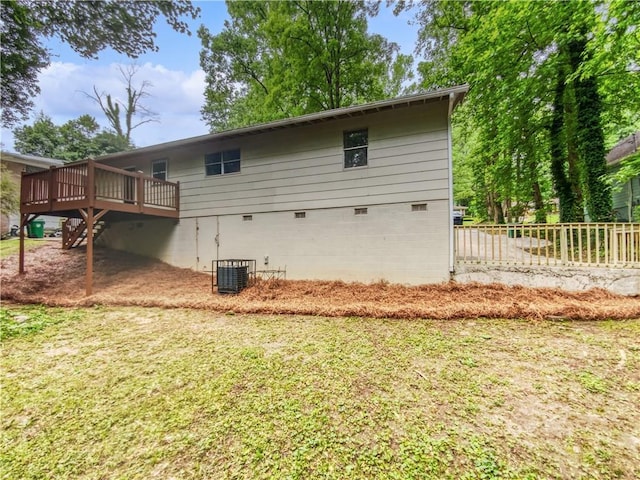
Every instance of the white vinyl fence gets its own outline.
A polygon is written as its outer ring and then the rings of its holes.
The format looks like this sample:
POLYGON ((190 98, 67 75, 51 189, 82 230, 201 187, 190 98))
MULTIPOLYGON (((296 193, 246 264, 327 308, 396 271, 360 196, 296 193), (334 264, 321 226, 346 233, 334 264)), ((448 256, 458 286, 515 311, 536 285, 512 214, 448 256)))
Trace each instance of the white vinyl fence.
POLYGON ((550 266, 579 266, 625 268, 640 268, 640 223, 573 223, 569 224, 540 224, 455 226, 455 253, 457 263, 478 264, 518 265, 525 266, 539 265, 550 266))

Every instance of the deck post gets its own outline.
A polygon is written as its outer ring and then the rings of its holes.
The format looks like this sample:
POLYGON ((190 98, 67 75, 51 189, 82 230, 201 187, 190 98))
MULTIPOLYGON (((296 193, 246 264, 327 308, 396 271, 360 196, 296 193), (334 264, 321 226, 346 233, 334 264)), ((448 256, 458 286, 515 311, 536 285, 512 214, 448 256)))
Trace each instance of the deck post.
POLYGON ((89 159, 87 162, 87 182, 86 189, 89 208, 95 207, 95 165, 93 160, 89 159))
POLYGON ((86 220, 87 230, 87 238, 86 269, 86 296, 90 296, 92 294, 93 282, 93 241, 94 233, 93 235, 94 225, 94 209, 91 205, 87 210, 86 220))
POLYGON ((144 195, 144 174, 141 170, 137 172, 136 182, 137 188, 136 187, 137 192, 137 196, 138 208, 139 212, 143 212, 145 200, 144 195))
POLYGON ((49 169, 48 190, 48 199, 49 211, 53 211, 54 193, 57 189, 55 182, 55 178, 57 175, 55 171, 55 167, 52 165, 49 169))

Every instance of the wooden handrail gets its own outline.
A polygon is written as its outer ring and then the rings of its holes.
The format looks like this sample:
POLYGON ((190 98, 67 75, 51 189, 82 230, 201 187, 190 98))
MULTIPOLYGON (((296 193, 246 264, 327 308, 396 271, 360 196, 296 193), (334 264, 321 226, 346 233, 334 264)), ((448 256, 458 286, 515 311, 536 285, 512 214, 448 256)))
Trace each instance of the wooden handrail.
POLYGON ((45 171, 23 174, 21 181, 21 211, 46 213, 63 210, 73 203, 73 209, 80 207, 94 207, 101 203, 107 202, 122 206, 121 211, 144 213, 147 208, 179 211, 179 189, 178 184, 143 175, 141 172, 131 172, 97 163, 91 159, 51 168, 45 171))

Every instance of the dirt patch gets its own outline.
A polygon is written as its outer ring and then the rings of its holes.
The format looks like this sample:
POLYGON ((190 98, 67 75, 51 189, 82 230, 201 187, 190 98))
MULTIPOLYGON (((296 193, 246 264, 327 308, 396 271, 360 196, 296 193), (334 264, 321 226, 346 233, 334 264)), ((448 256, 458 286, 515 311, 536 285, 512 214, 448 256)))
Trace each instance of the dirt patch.
POLYGON ((640 318, 640 299, 615 295, 600 289, 574 293, 553 289, 535 289, 516 286, 447 283, 435 285, 407 286, 382 283, 366 284, 335 281, 261 281, 236 296, 211 294, 211 280, 209 275, 186 269, 177 268, 153 259, 96 247, 94 257, 94 294, 86 298, 84 286, 86 249, 62 250, 58 242, 48 242, 25 256, 26 275, 17 275, 18 259, 15 254, 1 261, 2 300, 23 303, 40 303, 53 306, 88 306, 93 305, 179 307, 203 309, 231 313, 292 314, 389 318, 425 318, 442 319, 465 318, 546 318, 571 319, 640 318))

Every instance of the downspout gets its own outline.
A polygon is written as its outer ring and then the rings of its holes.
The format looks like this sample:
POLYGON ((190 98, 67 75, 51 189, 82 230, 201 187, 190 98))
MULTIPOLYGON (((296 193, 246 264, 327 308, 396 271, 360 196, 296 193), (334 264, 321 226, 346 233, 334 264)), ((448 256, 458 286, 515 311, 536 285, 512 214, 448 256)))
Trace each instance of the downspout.
POLYGON ((200 259, 199 254, 199 220, 197 216, 195 219, 195 237, 196 257, 196 272, 199 268, 199 263, 200 259))
POLYGON ((449 200, 448 217, 449 243, 449 267, 450 277, 452 277, 455 271, 454 233, 453 216, 454 201, 453 186, 453 169, 452 146, 452 135, 451 120, 453 111, 455 104, 455 95, 452 91, 449 95, 449 100, 447 121, 448 163, 448 188, 449 192, 448 196, 449 200))
POLYGON ((219 259, 220 239, 220 229, 219 216, 220 215, 216 216, 216 234, 215 238, 216 250, 216 256, 215 260, 218 261, 219 259))

